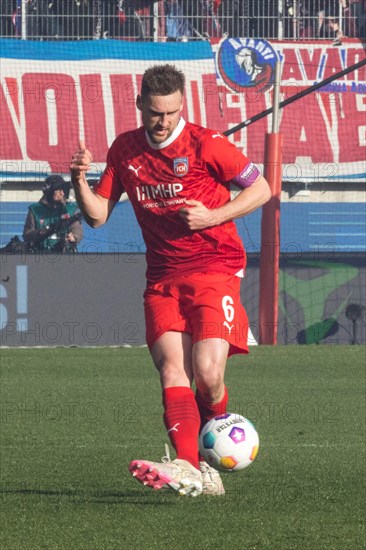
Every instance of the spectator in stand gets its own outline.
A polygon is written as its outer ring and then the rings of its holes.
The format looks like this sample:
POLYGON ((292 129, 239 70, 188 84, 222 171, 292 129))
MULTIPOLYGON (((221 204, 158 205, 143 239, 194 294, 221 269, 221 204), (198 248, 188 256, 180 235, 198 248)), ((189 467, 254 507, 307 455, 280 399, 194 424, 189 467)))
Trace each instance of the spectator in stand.
POLYGON ((300 2, 298 9, 298 15, 295 13, 293 0, 287 0, 286 5, 285 38, 293 38, 295 34, 293 29, 297 29, 296 24, 298 24, 298 36, 303 39, 311 39, 317 37, 318 19, 319 8, 317 5, 318 2, 300 2))
MULTIPOLYGON (((278 34, 278 1, 274 0, 267 0, 264 2, 248 2, 247 0, 243 3, 250 6, 249 16, 250 18, 250 36, 254 38, 264 38, 266 39, 277 38, 278 34)), ((245 11, 245 15, 249 12, 245 11)))
POLYGON ((339 15, 343 1, 335 0, 323 0, 320 4, 318 15, 318 24, 319 22, 317 37, 324 38, 333 38, 333 45, 338 46, 342 44, 341 40, 344 36, 343 31, 340 27, 339 19, 339 15))
POLYGON ((293 0, 286 0, 282 6, 283 38, 296 38, 299 36, 303 39, 309 32, 309 38, 311 34, 309 23, 309 14, 311 7, 308 2, 296 2, 293 0))
POLYGON ((149 16, 153 14, 154 0, 93 0, 93 5, 92 10, 94 22, 94 39, 105 38, 125 38, 139 40, 145 39, 147 33, 145 31, 145 23, 144 19, 149 19, 149 16), (141 15, 142 11, 146 11, 145 15, 141 15))
POLYGON ((184 41, 192 36, 192 27, 189 22, 183 15, 182 7, 179 0, 165 0, 164 3, 164 11, 166 19, 166 31, 167 41, 176 41, 180 40, 184 41))
POLYGON ((209 37, 222 37, 222 31, 221 26, 218 15, 220 7, 222 3, 222 0, 204 0, 204 11, 206 14, 206 32, 209 37))
POLYGON ((167 33, 168 39, 206 39, 210 37, 221 36, 221 27, 217 15, 221 0, 168 0, 163 3, 166 17, 167 33))
POLYGON ((27 39, 46 40, 54 40, 62 37, 62 29, 58 14, 60 10, 61 3, 60 0, 30 0, 27 4, 27 39))
POLYGON ((145 34, 143 17, 139 16, 139 11, 153 6, 153 0, 93 0, 93 5, 92 10, 94 22, 94 38, 98 40, 100 38, 122 38, 126 37, 131 39, 140 40, 145 39, 145 34))
POLYGON ((327 0, 299 1, 295 3, 294 0, 286 0, 285 7, 285 31, 284 36, 293 38, 297 36, 297 25, 298 27, 299 37, 307 39, 316 38, 326 38, 333 39, 333 45, 341 45, 343 36, 365 38, 366 6, 366 0, 327 0))
POLYGON ((21 38, 22 34, 21 21, 22 23, 22 13, 21 15, 22 7, 22 0, 16 0, 15 4, 15 11, 13 14, 12 20, 14 28, 15 35, 17 38, 21 38))
POLYGON ((124 0, 121 2, 125 17, 125 22, 123 32, 123 37, 134 37, 135 39, 152 40, 155 32, 158 32, 160 37, 165 35, 164 7, 164 2, 159 2, 152 0, 124 0), (157 7, 157 11, 155 13, 155 7, 157 7))
POLYGON ((346 30, 347 36, 353 38, 366 39, 366 0, 343 0, 343 5, 344 13, 346 21, 346 30))
POLYGON ((57 5, 57 12, 60 24, 63 30, 63 39, 72 40, 78 40, 92 38, 93 34, 92 29, 92 23, 91 0, 61 0, 57 5))
POLYGON ((16 4, 14 0, 0 0, 0 38, 9 38, 14 36, 13 16, 16 10, 16 4))
POLYGON ((118 2, 115 0, 92 0, 93 30, 93 37, 96 39, 105 38, 103 39, 111 38, 117 35, 118 37, 118 30, 116 33, 116 26, 119 25, 118 10, 118 2))
POLYGON ((191 28, 192 30, 191 34, 192 38, 202 39, 206 37, 204 26, 204 18, 203 5, 201 0, 180 0, 180 4, 182 15, 186 22, 191 28))
MULTIPOLYGON (((254 23, 250 14, 250 8, 251 8, 249 0, 222 0, 217 6, 218 14, 222 33, 232 37, 247 37, 251 36, 251 28, 254 23)), ((255 37, 258 38, 262 36, 261 31, 261 20, 257 20, 255 32, 257 33, 255 37)), ((257 5, 257 9, 259 9, 259 2, 257 5)))
POLYGON ((120 20, 121 24, 120 29, 120 35, 129 39, 141 40, 145 39, 145 27, 143 17, 140 16, 139 11, 148 8, 150 8, 151 13, 153 13, 153 6, 154 2, 149 0, 122 0, 119 2, 120 20))

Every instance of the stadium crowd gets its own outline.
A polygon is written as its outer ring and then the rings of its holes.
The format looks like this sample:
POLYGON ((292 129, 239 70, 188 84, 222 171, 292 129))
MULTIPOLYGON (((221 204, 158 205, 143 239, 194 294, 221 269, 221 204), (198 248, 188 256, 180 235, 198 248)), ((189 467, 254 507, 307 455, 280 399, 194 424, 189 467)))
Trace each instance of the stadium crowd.
POLYGON ((192 40, 229 35, 233 36, 294 39, 319 38, 332 38, 339 41, 343 36, 362 39, 366 37, 366 0, 286 0, 282 2, 275 0, 267 0, 260 2, 251 0, 25 0, 2 0, 0 4, 0 36, 44 40, 73 40, 111 38, 135 40, 192 40), (26 24, 22 26, 22 14, 25 4, 26 24))

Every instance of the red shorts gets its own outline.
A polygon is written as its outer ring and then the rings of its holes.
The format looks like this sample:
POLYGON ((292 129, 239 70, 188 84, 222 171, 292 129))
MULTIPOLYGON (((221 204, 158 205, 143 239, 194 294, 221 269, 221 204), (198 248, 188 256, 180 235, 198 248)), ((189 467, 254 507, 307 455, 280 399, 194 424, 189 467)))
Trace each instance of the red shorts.
POLYGON ((199 273, 180 277, 172 281, 148 286, 144 294, 144 301, 146 328, 146 341, 150 349, 158 338, 168 331, 186 332, 192 335, 192 344, 210 338, 220 338, 230 343, 229 356, 238 353, 248 353, 247 339, 248 333, 248 320, 245 310, 240 301, 240 278, 234 275, 218 273, 199 273))

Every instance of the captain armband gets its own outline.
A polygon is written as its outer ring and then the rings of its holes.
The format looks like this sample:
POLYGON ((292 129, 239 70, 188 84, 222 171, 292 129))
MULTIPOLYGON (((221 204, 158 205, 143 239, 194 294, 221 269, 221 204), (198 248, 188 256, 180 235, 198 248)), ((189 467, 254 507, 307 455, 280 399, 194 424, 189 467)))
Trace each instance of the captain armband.
POLYGON ((246 165, 242 172, 235 176, 231 181, 237 186, 244 189, 250 186, 258 179, 260 175, 260 171, 254 164, 250 162, 250 163, 246 165))

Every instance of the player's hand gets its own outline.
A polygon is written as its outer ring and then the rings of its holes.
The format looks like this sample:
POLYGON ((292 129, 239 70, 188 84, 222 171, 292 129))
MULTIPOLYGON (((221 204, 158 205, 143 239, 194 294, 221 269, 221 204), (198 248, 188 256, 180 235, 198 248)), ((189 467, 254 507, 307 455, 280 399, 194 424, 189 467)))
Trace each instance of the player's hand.
POLYGON ((215 224, 213 220, 213 210, 210 210, 204 206, 202 202, 191 199, 192 200, 187 199, 184 207, 179 210, 179 214, 188 227, 192 230, 201 230, 205 228, 209 227, 215 224))
POLYGON ((84 141, 80 139, 79 143, 79 147, 74 153, 71 160, 70 168, 74 177, 77 178, 83 175, 87 171, 88 171, 90 167, 90 163, 92 162, 92 155, 88 149, 87 149, 84 141))

